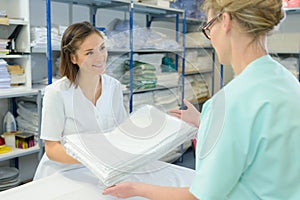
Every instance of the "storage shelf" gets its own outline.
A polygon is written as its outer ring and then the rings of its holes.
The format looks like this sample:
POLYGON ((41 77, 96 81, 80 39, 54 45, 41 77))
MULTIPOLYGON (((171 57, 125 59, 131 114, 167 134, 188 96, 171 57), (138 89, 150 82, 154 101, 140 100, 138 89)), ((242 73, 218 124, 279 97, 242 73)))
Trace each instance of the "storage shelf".
MULTIPOLYGON (((52 2, 72 3, 81 5, 92 6, 96 8, 103 8, 116 10, 123 11, 128 11, 129 6, 131 6, 131 2, 128 0, 52 0, 52 2)), ((153 5, 146 4, 144 3, 140 3, 134 2, 132 6, 134 7, 135 12, 141 13, 156 14, 160 15, 173 14, 183 14, 184 11, 179 9, 169 8, 165 8, 153 5)))
MULTIPOLYGON (((32 53, 46 53, 47 51, 47 47, 32 47, 31 50, 32 53)), ((60 51, 60 46, 52 46, 52 51, 60 51)))
MULTIPOLYGON (((176 53, 180 53, 184 51, 181 49, 139 49, 137 50, 133 50, 133 53, 165 53, 169 52, 176 53)), ((128 49, 118 49, 120 50, 114 49, 108 49, 108 53, 130 53, 130 50, 128 49)))
POLYGON ((39 153, 40 149, 39 145, 37 144, 33 147, 31 147, 27 149, 15 149, 10 152, 2 154, 0 154, 0 162, 3 161, 11 159, 18 157, 19 157, 32 154, 35 153, 39 153))
MULTIPOLYGON (((9 18, 8 21, 8 25, 29 25, 29 22, 22 19, 15 19, 9 18)), ((8 26, 5 24, 0 24, 0 26, 8 26)))
MULTIPOLYGON (((153 88, 143 89, 134 89, 133 94, 148 92, 152 91, 163 90, 175 88, 179 88, 178 87, 177 83, 176 85, 165 86, 161 86, 157 85, 157 86, 153 88)), ((127 89, 123 91, 123 94, 130 94, 130 91, 127 89)))
POLYGON ((0 99, 6 98, 19 97, 25 96, 36 95, 37 95, 39 90, 37 89, 33 89, 27 88, 24 86, 17 86, 15 87, 14 87, 6 89, 0 89, 0 94, 1 92, 0 99))
MULTIPOLYGON (((210 68, 205 68, 207 69, 202 69, 190 71, 185 71, 185 76, 193 75, 200 74, 208 73, 212 73, 214 71, 210 68)), ((177 72, 180 73, 181 73, 181 71, 177 72)))
MULTIPOLYGON (((135 53, 162 53, 171 52, 180 53, 184 51, 181 49, 140 49, 132 51, 135 53)), ((130 50, 128 49, 108 49, 108 53, 118 53, 123 54, 130 53, 130 50)), ((32 47, 31 52, 34 53, 45 53, 47 52, 46 47, 32 47)), ((56 46, 53 46, 52 49, 52 51, 60 51, 60 47, 56 46)))
POLYGON ((297 8, 284 8, 284 10, 285 10, 287 14, 300 14, 300 7, 295 7, 297 8))
POLYGON ((214 47, 210 46, 186 46, 186 49, 211 49, 214 47))
POLYGON ((28 25, 29 23, 29 22, 22 19, 11 19, 10 17, 9 22, 9 24, 14 25, 28 25))
MULTIPOLYGON (((157 15, 152 15, 152 21, 161 21, 172 22, 176 22, 176 18, 175 20, 174 17, 162 17, 159 15, 155 16, 157 15)), ((192 25, 199 25, 199 26, 205 23, 205 21, 206 20, 202 19, 186 18, 186 23, 192 25)), ((179 23, 183 23, 184 21, 184 20, 181 16, 179 19, 179 23)))
POLYGON ((194 99, 189 101, 193 104, 198 103, 203 103, 211 98, 209 97, 202 97, 204 98, 194 99))
POLYGON ((300 49, 299 51, 295 50, 291 50, 281 49, 278 50, 274 49, 276 50, 271 49, 270 51, 269 49, 269 53, 272 54, 299 54, 300 53, 300 49))
POLYGON ((22 54, 24 55, 18 54, 8 54, 6 55, 0 55, 0 58, 4 58, 2 59, 9 58, 24 58, 30 55, 28 54, 22 54))

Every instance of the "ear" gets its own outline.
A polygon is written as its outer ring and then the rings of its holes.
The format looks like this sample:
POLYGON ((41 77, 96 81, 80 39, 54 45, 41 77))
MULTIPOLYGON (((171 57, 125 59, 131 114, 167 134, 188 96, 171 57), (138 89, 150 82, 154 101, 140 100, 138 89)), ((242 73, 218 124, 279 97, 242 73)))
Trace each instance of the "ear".
POLYGON ((222 14, 222 18, 223 24, 222 23, 223 28, 227 34, 231 29, 232 24, 232 20, 230 14, 225 12, 225 13, 222 14))
POLYGON ((75 64, 77 64, 76 56, 74 54, 70 54, 70 58, 72 63, 75 64))

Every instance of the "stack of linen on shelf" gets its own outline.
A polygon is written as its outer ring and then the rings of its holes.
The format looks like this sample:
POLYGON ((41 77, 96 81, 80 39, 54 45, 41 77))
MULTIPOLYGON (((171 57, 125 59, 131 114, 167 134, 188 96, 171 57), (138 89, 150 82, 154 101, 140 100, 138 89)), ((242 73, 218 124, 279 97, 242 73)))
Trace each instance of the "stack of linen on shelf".
POLYGON ((179 74, 176 72, 162 72, 164 73, 160 73, 156 74, 157 80, 157 85, 164 86, 168 88, 171 87, 177 86, 178 84, 179 78, 179 74))
POLYGON ((0 191, 2 191, 18 186, 20 184, 19 175, 19 170, 13 167, 0 167, 0 191))
POLYGON ((35 143, 38 143, 38 126, 39 120, 37 108, 37 104, 36 104, 34 99, 28 98, 22 98, 18 101, 17 106, 17 112, 18 116, 16 117, 17 127, 18 125, 18 130, 22 132, 31 133, 35 135, 35 143))
MULTIPOLYGON (((134 89, 142 89, 155 88, 157 80, 156 75, 156 67, 153 65, 146 63, 138 61, 133 61, 133 80, 132 84, 134 89)), ((126 71, 122 77, 121 79, 121 83, 129 86, 130 82, 130 62, 131 61, 127 60, 124 63, 124 67, 126 71)))
POLYGON ((117 79, 117 80, 121 80, 120 79, 125 72, 125 69, 123 67, 125 61, 128 60, 128 56, 126 55, 115 55, 111 54, 113 55, 109 55, 107 59, 106 69, 105 73, 117 79))
POLYGON ((107 186, 115 184, 123 180, 130 174, 137 173, 139 168, 159 159, 184 142, 193 138, 197 130, 196 128, 151 106, 148 105, 141 108, 135 112, 119 126, 110 132, 89 134, 86 133, 70 135, 64 137, 64 146, 68 153, 78 160, 88 168, 107 186))
MULTIPOLYGON (((31 43, 31 47, 40 48, 46 48, 47 46, 47 28, 45 27, 31 27, 31 38, 32 42, 31 43)), ((67 27, 65 26, 56 25, 51 28, 51 38, 52 46, 55 47, 59 48, 61 43, 61 39, 63 34, 67 27)))
POLYGON ((205 14, 200 8, 204 0, 177 0, 175 1, 170 1, 170 7, 172 8, 181 9, 186 11, 186 15, 188 18, 203 19, 205 18, 205 14))
POLYGON ((155 66, 156 67, 156 71, 159 72, 160 72, 159 66, 161 65, 162 60, 165 56, 165 53, 158 53, 142 54, 134 53, 133 56, 133 60, 135 60, 146 63, 149 63, 155 66))
MULTIPOLYGON (((213 66, 212 59, 213 61, 211 50, 207 51, 206 49, 200 48, 199 49, 189 50, 186 52, 185 63, 185 73, 195 73, 207 70, 212 70, 212 64, 213 66)), ((181 72, 182 70, 182 62, 179 62, 179 67, 178 71, 181 72)))
POLYGON ((0 89, 6 88, 10 88, 11 80, 10 76, 6 67, 7 66, 7 62, 3 59, 0 59, 0 89))
POLYGON ((11 78, 11 84, 12 86, 16 86, 25 84, 26 80, 26 78, 24 68, 23 68, 19 65, 17 64, 13 64, 15 65, 7 65, 7 68, 11 78))
MULTIPOLYGON (((178 109, 180 100, 178 98, 178 92, 182 92, 177 90, 179 89, 177 88, 165 88, 167 89, 151 91, 141 93, 137 93, 133 95, 133 100, 132 104, 134 105, 133 107, 133 111, 134 111, 145 105, 155 105, 155 106, 160 108, 161 110, 168 111, 172 109, 178 109)), ((128 95, 124 95, 124 105, 127 111, 129 110, 129 99, 128 95)))
POLYGON ((168 0, 141 0, 139 1, 146 4, 155 5, 161 7, 169 8, 170 6, 170 1, 168 0))
MULTIPOLYGON (((184 82, 185 86, 184 91, 184 98, 190 101, 195 101, 200 100, 200 99, 209 97, 209 94, 208 85, 205 81, 201 75, 192 75, 194 76, 189 76, 185 77, 185 81, 184 82)), ((181 100, 181 93, 179 93, 179 97, 181 100)))
POLYGON ((297 57, 293 57, 292 56, 285 58, 277 60, 281 63, 281 64, 285 66, 296 78, 297 80, 299 77, 299 73, 298 69, 299 65, 298 63, 300 62, 298 58, 297 57))
POLYGON ((9 54, 9 49, 7 49, 8 43, 11 41, 8 39, 1 39, 0 37, 0 55, 5 55, 9 54))
MULTIPOLYGON (((173 50, 177 50, 181 47, 175 39, 176 32, 173 30, 169 31, 165 28, 150 27, 152 28, 142 28, 134 21, 133 32, 133 47, 135 50, 142 49, 162 49, 170 51, 173 50)), ((106 36, 107 34, 107 39, 106 43, 107 49, 119 49, 117 50, 123 49, 128 51, 130 49, 129 36, 129 20, 114 19, 107 25, 107 29, 105 31, 106 36)))
MULTIPOLYGON (((199 31, 195 31, 197 32, 190 32, 185 34, 185 41, 186 47, 199 47, 197 48, 206 47, 211 47, 211 43, 209 39, 208 41, 207 38, 199 31)), ((181 33, 179 40, 180 44, 182 44, 183 35, 181 33)), ((201 25, 200 26, 201 28, 201 25)))
POLYGON ((161 90, 153 91, 154 104, 158 107, 162 108, 163 110, 168 111, 172 109, 179 109, 178 89, 177 88, 173 88, 171 89, 165 90, 161 90))

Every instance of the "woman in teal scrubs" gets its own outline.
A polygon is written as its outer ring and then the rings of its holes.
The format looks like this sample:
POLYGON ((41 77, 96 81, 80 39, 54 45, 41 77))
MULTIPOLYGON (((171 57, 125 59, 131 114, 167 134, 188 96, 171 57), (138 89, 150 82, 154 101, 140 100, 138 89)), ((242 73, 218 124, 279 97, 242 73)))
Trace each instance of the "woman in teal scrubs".
POLYGON ((235 73, 235 78, 209 100, 205 104, 200 115, 190 103, 186 102, 188 109, 183 111, 172 111, 174 115, 199 127, 198 140, 196 151, 196 175, 190 188, 180 188, 156 186, 142 183, 120 183, 115 186, 106 189, 103 193, 123 198, 134 196, 140 196, 150 199, 184 199, 216 200, 227 199, 233 200, 274 199, 300 199, 300 105, 300 87, 299 83, 288 70, 269 56, 267 51, 266 42, 267 34, 283 19, 282 0, 205 0, 203 7, 208 15, 208 22, 203 28, 204 35, 210 40, 218 55, 219 60, 222 64, 231 65, 235 73))

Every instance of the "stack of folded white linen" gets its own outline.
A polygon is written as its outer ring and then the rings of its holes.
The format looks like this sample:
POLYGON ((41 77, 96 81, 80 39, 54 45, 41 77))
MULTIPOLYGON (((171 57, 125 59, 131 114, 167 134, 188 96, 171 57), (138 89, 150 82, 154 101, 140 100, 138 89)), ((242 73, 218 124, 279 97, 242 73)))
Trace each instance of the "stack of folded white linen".
POLYGON ((35 143, 38 143, 39 139, 38 131, 39 127, 39 118, 37 105, 35 101, 36 101, 34 97, 32 97, 24 98, 26 97, 18 99, 17 106, 17 112, 18 116, 16 118, 17 126, 19 131, 30 133, 34 134, 35 143))
POLYGON ((163 86, 166 87, 172 87, 177 86, 179 81, 181 80, 179 74, 176 72, 164 72, 156 74, 157 80, 157 85, 163 86))
POLYGON ((132 113, 129 118, 120 125, 110 132, 104 133, 96 133, 92 134, 82 133, 70 135, 64 137, 64 146, 67 152, 83 164, 102 181, 103 185, 110 186, 123 180, 130 174, 138 173, 139 168, 159 159, 187 140, 193 138, 197 130, 196 128, 186 123, 181 120, 167 114, 150 105, 145 105, 138 110, 132 113))

